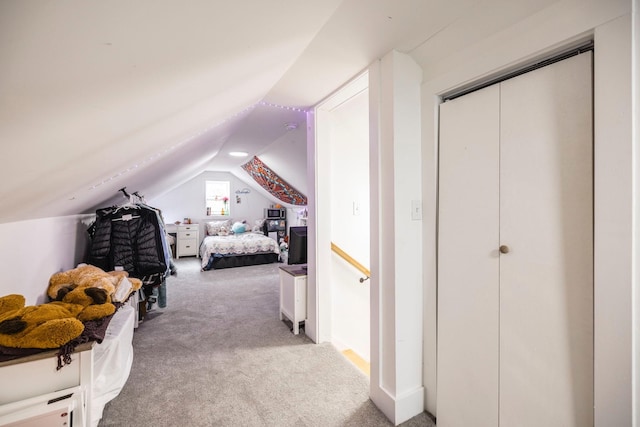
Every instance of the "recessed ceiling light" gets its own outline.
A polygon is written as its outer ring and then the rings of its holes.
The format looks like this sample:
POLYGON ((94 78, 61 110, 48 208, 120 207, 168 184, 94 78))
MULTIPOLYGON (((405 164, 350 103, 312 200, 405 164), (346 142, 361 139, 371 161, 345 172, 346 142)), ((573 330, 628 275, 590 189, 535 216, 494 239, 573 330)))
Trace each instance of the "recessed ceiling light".
POLYGON ((286 130, 290 131, 294 130, 298 128, 298 124, 294 122, 288 122, 290 123, 285 123, 284 126, 286 130))
POLYGON ((229 152, 229 155, 235 157, 244 157, 248 156, 248 153, 243 151, 232 151, 234 152, 229 152))

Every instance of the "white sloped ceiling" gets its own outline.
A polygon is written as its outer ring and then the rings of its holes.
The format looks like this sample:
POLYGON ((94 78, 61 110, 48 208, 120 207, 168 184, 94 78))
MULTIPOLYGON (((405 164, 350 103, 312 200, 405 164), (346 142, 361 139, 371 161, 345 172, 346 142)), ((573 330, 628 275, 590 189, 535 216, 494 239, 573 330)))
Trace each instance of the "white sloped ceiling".
MULTIPOLYGON (((117 190, 125 186, 152 198, 207 170, 235 170, 247 159, 229 160, 227 152, 238 149, 269 157, 269 147, 272 143, 274 156, 286 143, 306 143, 305 131, 289 136, 284 123, 298 122, 304 130, 305 111, 391 49, 415 54, 417 62, 442 53, 448 41, 440 35, 438 45, 428 42, 441 33, 456 42, 455 22, 464 22, 466 40, 474 34, 473 18, 489 24, 477 25, 476 33, 485 34, 546 4, 552 0, 450 0, 322 0, 188 0, 109 0, 4 0, 0 2, 0 189, 0 223, 28 219, 89 212, 111 200, 122 200, 117 190), (502 5, 509 5, 501 20, 480 20, 483 10, 493 13, 502 5)), ((277 172, 289 180, 306 175, 303 170, 277 172)), ((306 187, 306 183, 289 182, 296 188, 306 187)))
POLYGON ((0 3, 0 125, 3 156, 0 220, 7 221, 32 217, 79 213, 105 199, 137 172, 151 175, 152 158, 171 150, 175 146, 192 152, 186 164, 180 158, 161 169, 195 167, 214 156, 245 109, 260 101, 303 51, 333 12, 340 1, 197 1, 118 0, 105 2, 80 0, 54 1, 8 0, 0 3), (206 138, 210 143, 205 151, 197 144, 206 138), (96 186, 114 176, 121 177, 96 186))

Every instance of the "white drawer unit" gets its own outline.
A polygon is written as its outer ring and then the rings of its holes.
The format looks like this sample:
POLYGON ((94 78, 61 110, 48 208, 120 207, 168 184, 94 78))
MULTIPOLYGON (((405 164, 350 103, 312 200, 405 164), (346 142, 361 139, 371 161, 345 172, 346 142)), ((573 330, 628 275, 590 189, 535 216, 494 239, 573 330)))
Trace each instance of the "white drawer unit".
POLYGON ((199 224, 183 224, 178 226, 177 232, 176 257, 178 259, 182 256, 194 256, 198 257, 199 237, 199 224))
POLYGON ((73 362, 57 370, 57 350, 47 351, 0 363, 0 384, 12 386, 0 388, 0 425, 49 425, 53 426, 62 424, 49 423, 52 410, 62 410, 56 415, 63 415, 65 407, 73 411, 73 422, 65 418, 69 425, 87 426, 92 417, 91 410, 92 394, 94 390, 94 342, 80 344, 71 356, 73 362), (59 400, 65 402, 64 407, 49 404, 59 400))
POLYGON ((300 322, 305 321, 307 314, 307 273, 301 264, 291 266, 280 266, 280 321, 285 317, 293 323, 293 334, 299 335, 299 326, 300 322))

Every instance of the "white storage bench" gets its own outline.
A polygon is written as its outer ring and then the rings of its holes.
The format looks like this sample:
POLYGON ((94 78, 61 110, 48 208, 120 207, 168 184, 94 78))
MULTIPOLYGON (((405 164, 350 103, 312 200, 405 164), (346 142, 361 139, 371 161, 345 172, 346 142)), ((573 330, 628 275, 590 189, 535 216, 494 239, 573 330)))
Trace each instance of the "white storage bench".
POLYGON ((79 345, 72 355, 72 362, 57 371, 57 349, 0 363, 0 426, 11 425, 19 426, 24 425, 71 425, 67 417, 72 417, 73 426, 96 426, 101 418, 105 404, 118 395, 128 378, 133 360, 132 338, 137 314, 133 306, 124 304, 115 314, 110 322, 103 340, 100 344, 93 342, 79 345))

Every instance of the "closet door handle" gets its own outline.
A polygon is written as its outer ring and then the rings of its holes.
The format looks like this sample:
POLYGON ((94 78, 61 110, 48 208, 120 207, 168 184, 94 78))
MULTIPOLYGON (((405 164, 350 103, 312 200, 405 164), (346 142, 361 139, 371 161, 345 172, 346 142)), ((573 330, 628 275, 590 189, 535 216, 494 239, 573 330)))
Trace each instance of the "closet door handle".
POLYGON ((510 250, 508 246, 506 245, 501 245, 499 248, 499 250, 501 254, 505 254, 509 253, 510 250))

